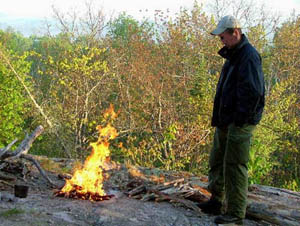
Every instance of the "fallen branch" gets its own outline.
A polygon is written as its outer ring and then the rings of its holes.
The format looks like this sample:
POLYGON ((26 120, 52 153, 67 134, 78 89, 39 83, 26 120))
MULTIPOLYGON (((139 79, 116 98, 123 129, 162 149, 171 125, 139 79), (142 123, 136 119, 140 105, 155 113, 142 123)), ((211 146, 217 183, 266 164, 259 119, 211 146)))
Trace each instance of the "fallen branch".
MULTIPOLYGON (((2 155, 0 159, 2 160, 8 158, 16 158, 20 156, 20 155, 24 153, 26 154, 30 148, 35 139, 42 133, 44 129, 42 126, 38 126, 29 137, 27 134, 26 137, 21 143, 15 151, 11 152, 7 152, 2 155)), ((6 146, 5 150, 7 148, 6 146)))
POLYGON ((42 126, 38 126, 32 133, 31 135, 28 135, 27 134, 25 138, 17 148, 17 149, 12 152, 7 152, 16 141, 17 140, 15 140, 6 147, 4 148, 0 154, 0 160, 3 160, 8 158, 13 159, 20 157, 32 162, 37 168, 41 174, 47 181, 50 185, 55 187, 56 186, 50 179, 40 165, 37 160, 34 159, 31 155, 27 154, 32 144, 37 137, 42 133, 44 129, 42 126))
POLYGON ((16 178, 12 177, 6 175, 2 173, 1 172, 0 170, 0 179, 8 181, 14 181, 15 179, 16 178))
POLYGON ((142 196, 141 199, 143 201, 148 201, 153 200, 158 197, 156 194, 152 193, 148 193, 148 194, 142 196))
POLYGON ((164 186, 173 185, 175 186, 180 183, 184 182, 184 178, 180 178, 175 180, 167 182, 166 182, 163 184, 164 186))
POLYGON ((68 180, 72 178, 72 175, 67 173, 59 173, 58 176, 59 179, 63 179, 64 180, 68 179, 68 180))
POLYGON ((132 197, 137 195, 145 191, 146 191, 146 186, 145 185, 141 185, 137 187, 132 190, 128 193, 129 197, 132 197))
POLYGON ((14 158, 18 157, 22 154, 27 154, 31 146, 34 141, 44 130, 44 129, 41 125, 37 127, 30 136, 26 135, 26 137, 21 143, 18 147, 12 154, 12 155, 14 158))
POLYGON ((156 201, 168 201, 180 203, 187 207, 188 208, 193 210, 197 213, 201 213, 201 209, 193 202, 182 198, 176 197, 178 196, 163 194, 165 193, 155 190, 151 192, 155 193, 154 194, 158 195, 158 198, 156 198, 156 201))
POLYGON ((46 174, 45 172, 40 165, 37 160, 36 160, 31 156, 28 154, 21 154, 21 156, 20 157, 30 161, 35 165, 41 174, 48 182, 51 186, 56 187, 56 186, 46 174))
POLYGON ((11 187, 14 187, 14 185, 6 181, 2 180, 0 180, 0 183, 5 184, 11 187))
POLYGON ((11 147, 16 143, 18 139, 16 139, 9 144, 9 145, 2 149, 0 149, 0 160, 2 156, 9 150, 10 150, 11 147))
POLYGON ((130 183, 131 190, 126 193, 130 197, 144 201, 154 200, 157 201, 166 201, 179 203, 188 208, 194 210, 198 214, 202 211, 198 208, 194 201, 188 198, 193 197, 191 196, 198 194, 197 198, 198 197, 197 201, 201 200, 203 201, 208 199, 204 194, 199 194, 201 192, 193 188, 188 186, 188 184, 182 184, 185 180, 184 178, 181 178, 166 182, 162 184, 150 185, 148 180, 142 181, 140 180, 135 183, 132 180, 130 183), (136 183, 136 187, 131 187, 136 183), (203 199, 198 198, 200 197, 203 199))

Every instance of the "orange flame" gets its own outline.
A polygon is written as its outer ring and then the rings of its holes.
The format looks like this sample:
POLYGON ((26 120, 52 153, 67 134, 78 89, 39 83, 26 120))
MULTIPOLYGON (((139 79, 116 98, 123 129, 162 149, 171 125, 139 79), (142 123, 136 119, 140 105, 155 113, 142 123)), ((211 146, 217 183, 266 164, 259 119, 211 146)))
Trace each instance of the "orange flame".
MULTIPOLYGON (((105 161, 110 154, 109 145, 109 140, 114 139, 118 135, 116 129, 109 124, 105 128, 101 128, 101 126, 96 126, 99 133, 99 137, 97 141, 90 144, 93 148, 91 155, 86 158, 84 165, 81 169, 76 170, 73 176, 70 180, 66 180, 66 184, 61 191, 67 195, 75 189, 77 193, 81 194, 85 194, 90 193, 92 198, 92 195, 105 196, 106 194, 103 188, 103 166, 105 161)), ((108 117, 111 113, 111 118, 115 118, 116 114, 113 109, 112 104, 108 112, 110 113, 105 113, 104 117, 108 117)))
POLYGON ((108 119, 109 117, 113 120, 117 117, 117 113, 115 113, 114 108, 112 104, 110 104, 110 107, 105 111, 104 116, 105 119, 108 119))

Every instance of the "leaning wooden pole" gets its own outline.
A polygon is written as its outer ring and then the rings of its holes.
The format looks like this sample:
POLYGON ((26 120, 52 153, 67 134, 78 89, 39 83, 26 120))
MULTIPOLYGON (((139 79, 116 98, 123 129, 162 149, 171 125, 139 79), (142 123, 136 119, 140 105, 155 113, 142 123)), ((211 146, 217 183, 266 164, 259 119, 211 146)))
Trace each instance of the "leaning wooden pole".
MULTIPOLYGON (((13 72, 24 88, 26 92, 29 96, 31 100, 39 111, 43 117, 50 128, 53 128, 53 124, 46 114, 45 113, 43 109, 36 101, 34 97, 22 79, 16 71, 10 62, 10 61, 3 52, 1 48, 0 50, 0 55, 1 57, 13 72)), ((54 132, 56 136, 69 158, 71 158, 71 156, 70 152, 66 147, 66 146, 60 137, 56 130, 54 130, 54 132)))

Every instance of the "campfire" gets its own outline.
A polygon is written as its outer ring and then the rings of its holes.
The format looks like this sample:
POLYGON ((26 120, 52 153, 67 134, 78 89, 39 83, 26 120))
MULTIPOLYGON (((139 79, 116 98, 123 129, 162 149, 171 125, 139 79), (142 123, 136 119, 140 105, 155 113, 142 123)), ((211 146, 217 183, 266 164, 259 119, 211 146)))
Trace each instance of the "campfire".
MULTIPOLYGON (((99 136, 97 141, 90 144, 92 148, 92 153, 87 158, 84 163, 84 165, 75 171, 71 179, 67 179, 65 184, 63 188, 55 194, 56 196, 74 198, 95 201, 109 200, 114 195, 107 195, 103 188, 103 183, 104 179, 103 174, 103 167, 106 160, 110 155, 109 144, 109 140, 113 139, 118 135, 116 129, 108 123, 106 127, 96 126, 99 133, 99 136)), ((115 119, 117 115, 114 111, 112 104, 109 109, 104 113, 104 117, 107 121, 115 119)))

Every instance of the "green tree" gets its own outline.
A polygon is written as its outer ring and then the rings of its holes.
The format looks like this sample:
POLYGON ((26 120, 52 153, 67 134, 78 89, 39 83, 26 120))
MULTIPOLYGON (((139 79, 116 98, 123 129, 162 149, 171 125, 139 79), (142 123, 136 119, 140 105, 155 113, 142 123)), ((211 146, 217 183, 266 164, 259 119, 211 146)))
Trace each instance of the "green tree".
POLYGON ((24 88, 21 83, 8 65, 4 57, 9 57, 11 65, 22 75, 21 79, 25 80, 25 75, 29 73, 30 65, 25 59, 26 56, 19 56, 3 46, 0 39, 1 62, 0 60, 0 146, 5 146, 9 143, 16 138, 20 138, 24 133, 24 129, 25 122, 27 115, 26 115, 29 109, 27 104, 28 102, 24 92, 24 88))
POLYGON ((51 115, 51 120, 57 126, 54 129, 58 131, 65 144, 68 145, 68 150, 73 150, 76 152, 69 151, 68 155, 82 156, 82 152, 87 146, 89 139, 88 134, 91 134, 95 127, 101 113, 98 108, 102 101, 101 88, 105 82, 104 79, 108 70, 106 62, 103 57, 106 50, 94 47, 88 47, 85 43, 79 42, 74 42, 68 39, 68 35, 60 35, 53 39, 46 39, 41 44, 44 48, 43 52, 33 54, 34 57, 43 62, 39 67, 37 76, 35 76, 35 81, 40 89, 39 91, 43 96, 42 101, 49 115, 51 115), (47 85, 47 89, 42 88, 47 85))

